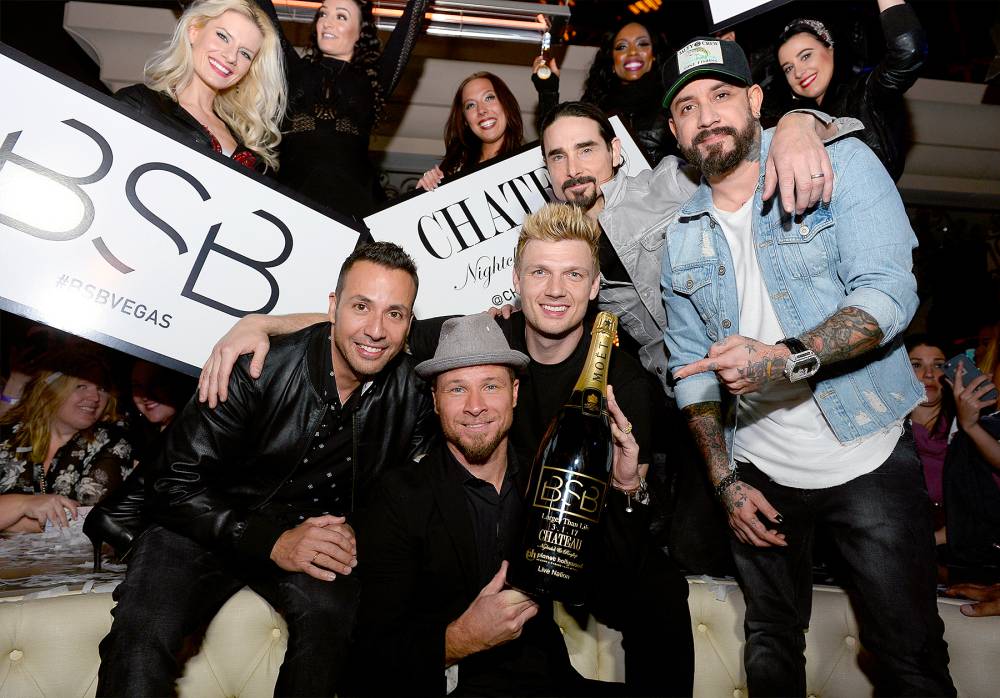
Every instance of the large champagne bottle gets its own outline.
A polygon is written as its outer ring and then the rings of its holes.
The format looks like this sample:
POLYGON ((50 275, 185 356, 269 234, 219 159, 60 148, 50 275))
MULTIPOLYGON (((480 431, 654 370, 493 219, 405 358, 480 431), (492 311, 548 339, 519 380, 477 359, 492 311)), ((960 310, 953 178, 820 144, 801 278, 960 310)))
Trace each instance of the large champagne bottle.
POLYGON ((612 313, 600 312, 595 320, 587 360, 569 400, 556 415, 546 433, 535 459, 526 494, 526 521, 522 545, 513 557, 507 579, 511 586, 531 595, 546 597, 572 604, 583 603, 585 594, 582 576, 603 509, 612 465, 613 445, 606 396, 609 363, 617 327, 617 317, 612 313))

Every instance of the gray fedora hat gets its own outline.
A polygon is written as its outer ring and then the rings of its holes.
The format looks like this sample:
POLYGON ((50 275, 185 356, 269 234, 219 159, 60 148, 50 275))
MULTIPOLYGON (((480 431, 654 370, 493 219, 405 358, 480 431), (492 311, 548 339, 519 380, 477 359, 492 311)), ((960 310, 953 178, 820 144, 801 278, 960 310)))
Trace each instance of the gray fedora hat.
POLYGON ((444 372, 459 368, 483 365, 505 365, 521 371, 531 360, 524 353, 511 349, 501 329, 488 312, 476 314, 448 319, 442 326, 438 347, 433 358, 422 362, 416 366, 416 372, 420 377, 428 379, 444 372))

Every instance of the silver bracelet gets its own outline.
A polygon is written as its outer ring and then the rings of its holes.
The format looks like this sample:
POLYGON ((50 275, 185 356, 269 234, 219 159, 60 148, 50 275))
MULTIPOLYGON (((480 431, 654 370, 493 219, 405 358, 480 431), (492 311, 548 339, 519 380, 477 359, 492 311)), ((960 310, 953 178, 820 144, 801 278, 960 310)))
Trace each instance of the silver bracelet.
POLYGON ((640 477, 638 486, 630 490, 626 490, 618 486, 618 481, 612 477, 612 487, 621 492, 627 496, 626 513, 633 513, 633 503, 644 505, 648 505, 650 501, 648 486, 644 478, 640 477))

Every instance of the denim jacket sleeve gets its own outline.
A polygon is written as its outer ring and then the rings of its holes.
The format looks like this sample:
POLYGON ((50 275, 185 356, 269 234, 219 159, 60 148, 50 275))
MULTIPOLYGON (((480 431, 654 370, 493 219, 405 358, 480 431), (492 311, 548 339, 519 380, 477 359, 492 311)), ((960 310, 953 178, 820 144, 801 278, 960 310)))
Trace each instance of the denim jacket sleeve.
POLYGON ((883 334, 881 345, 886 345, 909 325, 918 305, 915 277, 912 272, 912 250, 918 245, 901 199, 891 178, 873 152, 858 140, 847 139, 830 148, 837 182, 830 210, 836 222, 838 255, 837 273, 844 286, 845 294, 837 308, 855 307, 865 311, 876 320, 883 334))
MULTIPOLYGON (((703 358, 707 355, 711 342, 706 333, 705 325, 694 305, 686 296, 677 293, 674 288, 669 246, 664 244, 661 281, 663 299, 666 311, 666 327, 663 338, 668 350, 668 368, 671 374, 681 367, 703 358)), ((675 397, 678 408, 702 402, 721 402, 721 391, 716 375, 712 372, 705 372, 682 379, 675 384, 675 397)), ((676 221, 668 228, 667 237, 676 225, 676 221)))

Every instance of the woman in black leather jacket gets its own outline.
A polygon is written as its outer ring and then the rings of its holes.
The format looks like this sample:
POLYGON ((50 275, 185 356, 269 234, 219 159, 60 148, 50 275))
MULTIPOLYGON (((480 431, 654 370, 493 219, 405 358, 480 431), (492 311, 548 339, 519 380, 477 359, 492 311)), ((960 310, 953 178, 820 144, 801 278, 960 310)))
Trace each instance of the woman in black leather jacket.
POLYGON ((180 18, 169 43, 152 57, 145 67, 145 83, 124 88, 115 95, 118 99, 140 111, 145 118, 165 126, 197 146, 217 152, 257 171, 278 168, 277 147, 281 139, 280 121, 284 113, 287 93, 281 50, 276 32, 264 12, 239 0, 201 0, 190 5, 180 18))
MULTIPOLYGON (((605 35, 595 56, 586 80, 581 100, 596 105, 609 116, 617 115, 632 132, 650 164, 654 168, 664 156, 673 153, 673 138, 669 131, 668 115, 661 105, 665 91, 658 62, 669 53, 665 42, 660 34, 652 31, 640 22, 632 21, 614 32, 605 35)), ((547 62, 552 74, 546 79, 539 78, 538 70, 546 60, 542 55, 534 60, 532 79, 539 96, 536 124, 540 125, 545 116, 559 101, 559 67, 554 57, 547 62)))
POLYGON ((884 58, 873 70, 856 75, 847 74, 846 68, 834 62, 834 44, 831 34, 820 21, 809 19, 798 19, 787 25, 778 40, 777 57, 790 89, 790 108, 816 107, 829 114, 859 118, 866 129, 855 134, 874 151, 896 182, 902 174, 905 158, 905 140, 906 115, 903 94, 914 84, 925 61, 927 50, 926 36, 913 9, 902 0, 878 0, 886 48, 884 58))

